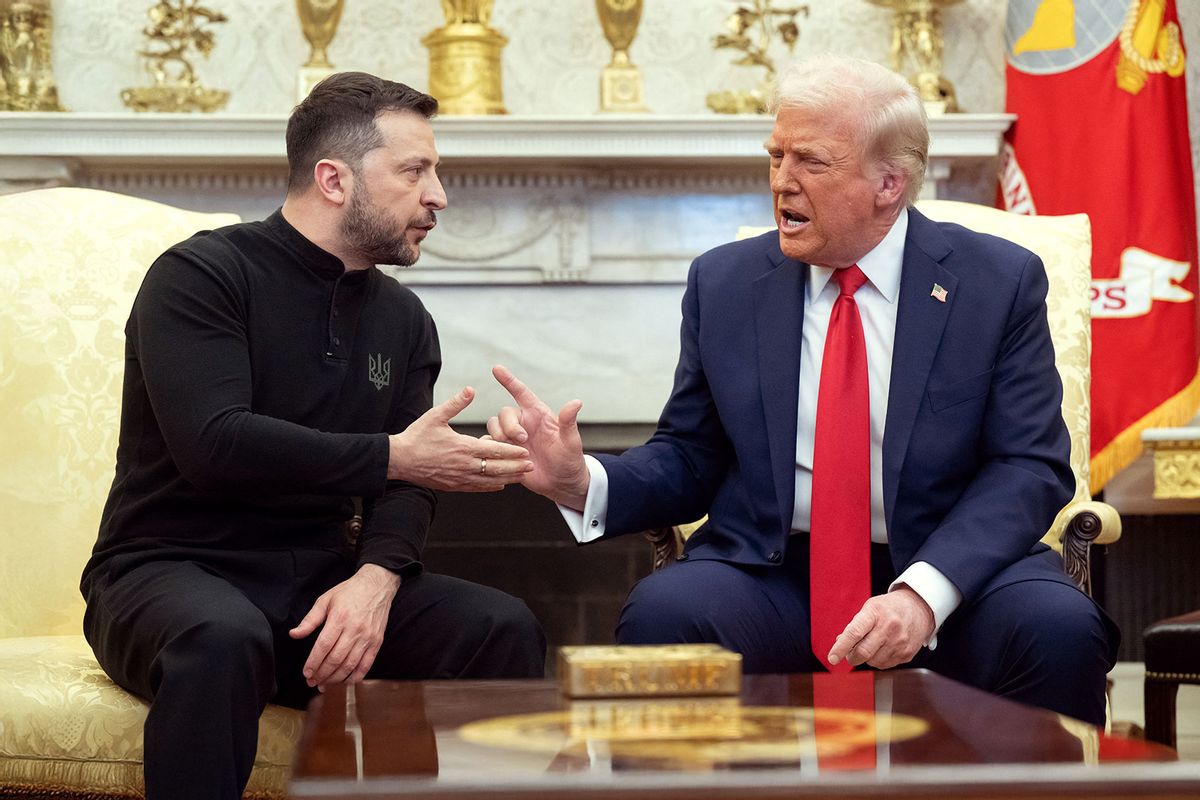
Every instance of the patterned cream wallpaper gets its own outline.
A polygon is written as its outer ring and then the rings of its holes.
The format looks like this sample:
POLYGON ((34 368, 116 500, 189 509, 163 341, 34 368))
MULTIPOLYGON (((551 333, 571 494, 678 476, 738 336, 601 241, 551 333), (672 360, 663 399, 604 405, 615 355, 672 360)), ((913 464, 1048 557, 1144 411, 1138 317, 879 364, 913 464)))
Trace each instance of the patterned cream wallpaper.
MULTIPOLYGON (((492 24, 511 39, 504 53, 503 75, 506 104, 512 114, 590 114, 598 107, 598 76, 610 53, 596 18, 593 0, 496 0, 492 24)), ((643 19, 630 56, 644 71, 647 102, 653 112, 665 114, 705 114, 704 97, 711 90, 754 85, 759 72, 731 65, 734 53, 712 49, 711 39, 737 4, 734 0, 645 0, 643 19)), ((231 90, 228 112, 282 114, 292 106, 296 69, 308 55, 292 0, 206 0, 206 5, 227 14, 231 21, 214 27, 218 43, 210 60, 198 62, 198 72, 210 87, 231 90)), ((76 111, 121 111, 120 89, 147 82, 136 54, 151 0, 55 0, 55 68, 64 104, 76 111)), ((419 39, 443 22, 439 0, 347 0, 340 28, 329 53, 338 68, 366 70, 422 88, 427 85, 428 56, 419 39)), ((1004 0, 967 0, 945 11, 947 76, 956 84, 962 109, 984 113, 1004 110, 1004 0)), ((882 62, 888 57, 889 13, 862 0, 809 0, 811 16, 801 19, 797 56, 834 50, 882 62)), ((1177 0, 1186 39, 1191 45, 1188 74, 1194 160, 1200 165, 1200 1, 1177 0)))

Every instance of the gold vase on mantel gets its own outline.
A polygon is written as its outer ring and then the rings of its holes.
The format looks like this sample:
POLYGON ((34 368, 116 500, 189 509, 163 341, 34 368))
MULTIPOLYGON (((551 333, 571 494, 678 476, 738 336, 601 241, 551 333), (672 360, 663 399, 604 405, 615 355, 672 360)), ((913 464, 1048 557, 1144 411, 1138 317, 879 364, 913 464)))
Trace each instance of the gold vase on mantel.
POLYGON ((890 51, 891 69, 902 74, 907 74, 930 114, 959 111, 953 84, 942 74, 944 45, 941 10, 962 0, 866 0, 872 4, 893 10, 893 26, 890 51), (907 66, 908 62, 913 64, 910 72, 907 66))
POLYGON ((53 26, 50 0, 0 0, 0 110, 17 111, 65 111, 58 99, 58 91, 51 64, 51 34, 53 26))
POLYGON ((334 37, 344 8, 345 0, 296 0, 297 11, 300 19, 302 32, 310 47, 310 54, 306 63, 299 68, 297 82, 297 102, 302 101, 316 84, 336 71, 327 54, 327 49, 334 37))
POLYGON ((430 57, 429 91, 439 102, 439 112, 448 115, 507 114, 503 99, 501 76, 501 52, 508 40, 488 24, 494 0, 440 0, 447 24, 430 32, 420 41, 428 48, 430 57))
POLYGON ((605 37, 613 51, 612 59, 602 72, 601 79, 600 108, 601 112, 636 113, 648 111, 644 102, 644 89, 642 77, 638 69, 630 60, 628 50, 636 35, 642 12, 643 0, 596 0, 597 11, 605 37))

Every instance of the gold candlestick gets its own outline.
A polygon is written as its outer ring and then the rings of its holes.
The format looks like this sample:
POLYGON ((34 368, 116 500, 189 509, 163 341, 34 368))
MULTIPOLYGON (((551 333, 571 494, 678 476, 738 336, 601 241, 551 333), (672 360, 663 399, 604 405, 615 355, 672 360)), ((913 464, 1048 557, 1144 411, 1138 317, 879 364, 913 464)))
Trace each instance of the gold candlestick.
POLYGON ((613 50, 612 59, 602 72, 600 111, 605 112, 646 112, 643 81, 639 70, 630 60, 628 50, 636 35, 643 7, 643 0, 595 0, 604 35, 613 50))
POLYGON ((501 77, 501 51, 508 40, 488 24, 494 0, 440 0, 447 24, 432 31, 421 40, 430 52, 429 93, 439 100, 439 112, 450 115, 481 114, 507 114, 503 100, 501 77))
POLYGON ((51 67, 51 39, 52 19, 49 0, 20 0, 10 3, 0 2, 0 110, 27 111, 63 111, 63 107, 59 104, 56 84, 51 67))
POLYGON ((297 83, 297 102, 302 101, 309 93, 314 85, 336 71, 333 64, 328 60, 327 49, 334 37, 343 11, 345 0, 296 0, 297 11, 300 19, 302 32, 310 46, 310 54, 307 62, 299 68, 297 83))
POLYGON ((929 113, 934 114, 959 111, 954 86, 942 73, 944 44, 940 11, 945 7, 956 4, 962 0, 867 0, 873 4, 893 10, 893 27, 890 53, 892 70, 904 74, 906 62, 911 60, 914 65, 908 79, 916 88, 929 113))

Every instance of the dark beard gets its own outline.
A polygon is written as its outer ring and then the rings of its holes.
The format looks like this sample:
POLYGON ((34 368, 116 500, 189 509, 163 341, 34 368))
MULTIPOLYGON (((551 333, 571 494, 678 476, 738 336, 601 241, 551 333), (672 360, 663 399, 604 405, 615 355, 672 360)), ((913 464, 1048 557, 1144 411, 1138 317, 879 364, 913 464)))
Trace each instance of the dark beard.
MULTIPOLYGON (((419 254, 406 238, 406 228, 396 232, 394 222, 371 202, 365 183, 361 183, 360 190, 352 194, 346 214, 341 223, 341 232, 343 239, 362 259, 374 264, 382 264, 408 267, 417 261, 419 254)), ((409 226, 426 226, 434 222, 434 213, 430 211, 426 217, 409 221, 409 226)))

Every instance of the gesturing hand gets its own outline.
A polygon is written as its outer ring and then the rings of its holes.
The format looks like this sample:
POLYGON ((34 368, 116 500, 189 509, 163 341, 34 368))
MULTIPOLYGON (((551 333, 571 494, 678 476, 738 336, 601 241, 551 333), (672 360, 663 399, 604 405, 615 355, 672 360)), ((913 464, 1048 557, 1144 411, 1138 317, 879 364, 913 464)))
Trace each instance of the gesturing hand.
POLYGON ((355 683, 363 680, 373 663, 382 643, 391 604, 400 583, 400 577, 378 565, 364 564, 352 577, 328 590, 318 598, 309 612, 289 634, 293 639, 302 639, 324 625, 302 670, 308 685, 318 687, 322 691, 329 685, 345 682, 355 683))
POLYGON ((488 434, 498 442, 524 444, 535 468, 521 476, 521 482, 529 489, 567 507, 582 510, 586 498, 590 477, 583 456, 582 444, 577 425, 577 417, 582 407, 582 401, 573 400, 564 405, 557 415, 505 367, 497 365, 493 369, 493 375, 517 403, 517 407, 505 407, 487 421, 488 434))
POLYGON ((836 664, 845 657, 853 665, 867 664, 878 669, 885 669, 909 662, 934 633, 934 614, 922 597, 906 585, 901 585, 894 591, 870 598, 837 638, 828 656, 830 663, 836 664))
POLYGON ((476 438, 456 433, 449 424, 454 417, 469 405, 474 397, 474 389, 466 387, 449 400, 432 408, 412 423, 401 433, 390 436, 388 478, 402 480, 432 489, 471 492, 496 491, 521 480, 522 475, 534 468, 525 448, 504 442, 476 438))

